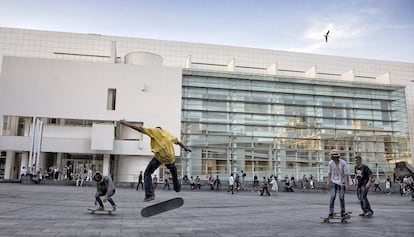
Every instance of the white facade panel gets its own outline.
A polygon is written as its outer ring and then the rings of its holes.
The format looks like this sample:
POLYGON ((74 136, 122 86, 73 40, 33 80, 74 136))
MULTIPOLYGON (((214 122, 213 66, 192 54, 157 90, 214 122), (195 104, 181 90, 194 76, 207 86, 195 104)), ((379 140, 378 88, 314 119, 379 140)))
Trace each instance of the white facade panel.
POLYGON ((109 151, 113 150, 114 134, 114 125, 112 124, 93 124, 92 127, 91 150, 105 150, 109 151))
POLYGON ((9 57, 4 57, 2 74, 0 80, 0 110, 2 114, 6 115, 80 119, 117 121, 121 119, 144 122, 146 126, 162 126, 171 129, 175 129, 174 133, 179 133, 181 100, 181 69, 173 69, 157 67, 147 67, 134 65, 90 63, 55 60, 9 57), (117 92, 115 110, 107 110, 108 88, 115 88, 117 92), (20 98, 15 100, 10 98, 20 98))

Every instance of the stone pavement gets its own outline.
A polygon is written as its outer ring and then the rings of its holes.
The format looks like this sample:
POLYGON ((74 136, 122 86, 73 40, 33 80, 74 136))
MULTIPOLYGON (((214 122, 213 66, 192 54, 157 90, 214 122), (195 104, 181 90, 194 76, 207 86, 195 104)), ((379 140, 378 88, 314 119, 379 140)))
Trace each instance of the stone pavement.
MULTIPOLYGON (((375 212, 373 217, 359 217, 360 208, 354 192, 347 192, 346 197, 347 211, 352 211, 352 217, 347 224, 335 223, 324 224, 319 217, 327 215, 329 194, 320 192, 306 193, 299 192, 289 193, 282 192, 279 196, 261 197, 255 192, 240 192, 233 195, 224 192, 204 191, 198 192, 186 190, 177 194, 172 191, 156 190, 157 200, 164 200, 181 195, 185 200, 184 207, 149 218, 140 217, 140 210, 149 204, 143 202, 143 191, 130 188, 117 188, 114 198, 118 205, 118 209, 114 215, 92 215, 85 209, 93 207, 95 187, 83 187, 47 185, 29 185, 0 183, 0 236, 171 236, 229 237, 236 236, 371 236, 414 237, 414 202, 408 196, 402 197, 397 194, 369 193, 369 199, 375 212)), ((335 207, 339 206, 339 200, 335 207)))

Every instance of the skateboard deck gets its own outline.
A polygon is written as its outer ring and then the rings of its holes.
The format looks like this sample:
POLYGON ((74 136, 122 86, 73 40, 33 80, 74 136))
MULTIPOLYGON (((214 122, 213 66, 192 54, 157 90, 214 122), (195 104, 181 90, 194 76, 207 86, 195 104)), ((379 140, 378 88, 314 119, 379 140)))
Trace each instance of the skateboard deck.
POLYGON ((346 223, 349 221, 347 220, 351 218, 350 214, 352 213, 348 211, 347 216, 343 217, 338 213, 334 213, 333 217, 321 217, 319 218, 323 219, 323 223, 330 223, 332 219, 333 220, 340 220, 340 222, 345 224, 346 223))
POLYGON ((98 210, 89 208, 86 210, 90 211, 90 214, 104 214, 113 215, 111 214, 115 211, 109 210, 98 210))
POLYGON ((183 199, 178 197, 154 204, 146 207, 141 210, 141 216, 146 217, 150 217, 167 211, 175 209, 180 207, 184 204, 184 200, 183 199))

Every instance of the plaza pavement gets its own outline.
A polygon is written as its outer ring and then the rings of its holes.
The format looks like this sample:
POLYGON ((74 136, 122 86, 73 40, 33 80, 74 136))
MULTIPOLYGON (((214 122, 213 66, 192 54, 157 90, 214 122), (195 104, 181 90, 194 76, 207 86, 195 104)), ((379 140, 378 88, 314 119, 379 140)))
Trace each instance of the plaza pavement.
MULTIPOLYGON (((198 192, 187 190, 178 193, 156 189, 156 202, 178 196, 185 198, 184 207, 149 218, 140 217, 140 210, 149 204, 143 202, 143 191, 130 188, 117 188, 114 198, 119 207, 114 215, 92 215, 85 209, 94 207, 95 187, 84 187, 49 185, 32 185, 0 183, 0 236, 132 236, 162 236, 169 237, 182 236, 195 237, 266 236, 376 236, 409 237, 414 236, 414 203, 408 196, 402 197, 398 194, 369 193, 369 199, 375 212, 373 217, 359 217, 360 208, 354 192, 346 192, 346 211, 352 211, 352 217, 347 224, 335 223, 324 224, 320 217, 328 214, 328 193, 318 192, 297 192, 291 193, 281 192, 279 196, 261 197, 255 192, 241 192, 231 195, 226 192, 202 191, 198 192)), ((335 207, 339 206, 338 199, 335 207)))

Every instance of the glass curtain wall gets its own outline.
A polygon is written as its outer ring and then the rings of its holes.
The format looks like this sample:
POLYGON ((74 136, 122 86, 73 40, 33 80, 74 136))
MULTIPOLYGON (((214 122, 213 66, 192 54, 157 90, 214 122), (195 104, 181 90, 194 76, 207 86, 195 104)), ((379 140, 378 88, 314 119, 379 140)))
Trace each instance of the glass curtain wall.
POLYGON ((411 156, 409 142, 407 116, 404 87, 398 86, 309 79, 185 70, 183 74, 182 140, 192 148, 193 153, 183 153, 181 159, 177 159, 182 175, 207 177, 211 175, 215 176, 228 177, 230 173, 244 171, 247 175, 246 180, 252 180, 254 175, 260 177, 274 174, 281 178, 286 176, 300 179, 305 175, 320 181, 327 177, 327 164, 330 159, 328 154, 331 149, 337 149, 352 168, 354 164, 354 156, 358 153, 377 175, 382 178, 392 175, 395 162, 408 160, 411 156))

